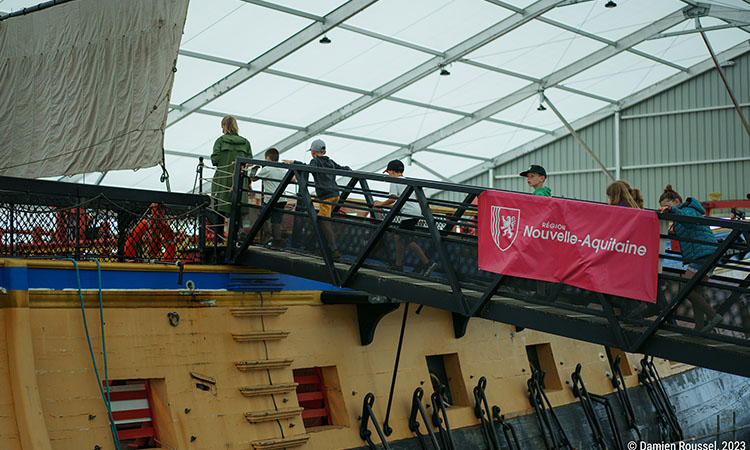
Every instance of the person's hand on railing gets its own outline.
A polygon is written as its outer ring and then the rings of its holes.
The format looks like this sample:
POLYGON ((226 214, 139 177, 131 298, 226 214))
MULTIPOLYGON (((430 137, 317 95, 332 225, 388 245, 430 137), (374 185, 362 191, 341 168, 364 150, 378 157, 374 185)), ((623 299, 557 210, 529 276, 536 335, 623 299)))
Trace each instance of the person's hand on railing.
POLYGON ((282 160, 283 163, 290 164, 294 164, 294 160, 288 160, 284 159, 286 160, 282 160))
POLYGON ((661 213, 670 212, 671 208, 671 206, 663 206, 659 208, 659 212, 661 213))

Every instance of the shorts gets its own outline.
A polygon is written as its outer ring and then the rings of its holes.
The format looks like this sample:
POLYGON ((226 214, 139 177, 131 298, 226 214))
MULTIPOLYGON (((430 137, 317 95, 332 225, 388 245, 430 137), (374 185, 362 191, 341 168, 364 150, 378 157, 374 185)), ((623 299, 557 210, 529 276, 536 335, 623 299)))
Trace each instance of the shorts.
MULTIPOLYGON (((687 269, 695 273, 697 273, 705 263, 706 262, 706 258, 702 258, 688 263, 687 269)), ((715 269, 715 267, 710 269, 709 272, 704 276, 708 277, 712 276, 715 269)))
MULTIPOLYGON (((277 201, 274 205, 271 212, 271 216, 270 220, 271 224, 278 224, 282 223, 283 215, 284 210, 286 206, 286 201, 277 201)), ((263 206, 267 205, 264 201, 263 206)))
MULTIPOLYGON (((410 218, 406 219, 402 219, 398 226, 398 230, 414 231, 416 226, 419 219, 415 218, 410 218)), ((404 236, 400 236, 408 243, 414 242, 414 236, 410 234, 404 236)))
POLYGON ((414 231, 417 223, 419 219, 415 218, 411 218, 407 219, 402 219, 397 229, 401 229, 410 231, 414 231))
POLYGON ((334 203, 338 203, 340 196, 328 198, 321 201, 329 202, 331 203, 319 203, 319 210, 318 215, 322 217, 331 217, 334 206, 338 206, 334 203))

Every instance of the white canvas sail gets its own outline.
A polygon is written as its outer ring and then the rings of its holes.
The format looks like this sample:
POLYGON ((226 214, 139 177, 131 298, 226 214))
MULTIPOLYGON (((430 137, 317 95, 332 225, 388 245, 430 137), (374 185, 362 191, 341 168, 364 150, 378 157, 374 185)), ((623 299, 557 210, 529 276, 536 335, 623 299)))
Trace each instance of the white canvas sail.
POLYGON ((162 158, 163 135, 178 48, 187 12, 188 0, 76 0, 28 14, 9 18, 0 22, 0 175, 32 178, 124 169, 134 169, 155 166, 162 158))

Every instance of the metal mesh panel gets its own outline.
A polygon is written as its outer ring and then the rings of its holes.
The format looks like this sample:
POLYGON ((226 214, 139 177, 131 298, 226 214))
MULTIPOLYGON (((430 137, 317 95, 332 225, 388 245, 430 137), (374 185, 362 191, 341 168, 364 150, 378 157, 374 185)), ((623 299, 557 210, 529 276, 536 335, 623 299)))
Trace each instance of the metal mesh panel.
POLYGON ((105 261, 180 261, 201 262, 203 258, 207 229, 206 225, 207 215, 206 204, 198 202, 194 204, 171 204, 167 202, 149 202, 142 191, 134 191, 133 199, 113 199, 102 193, 90 198, 54 195, 48 192, 24 193, 7 192, 0 204, 0 255, 18 257, 53 257, 96 258, 105 261))

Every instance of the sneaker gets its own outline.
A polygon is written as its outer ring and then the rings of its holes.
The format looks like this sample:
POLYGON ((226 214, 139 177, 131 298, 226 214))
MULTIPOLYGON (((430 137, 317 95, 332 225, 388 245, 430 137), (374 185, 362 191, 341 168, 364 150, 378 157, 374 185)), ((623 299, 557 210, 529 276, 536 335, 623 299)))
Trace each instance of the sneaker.
POLYGON ((415 273, 420 273, 425 270, 425 269, 430 263, 429 259, 428 261, 424 263, 420 263, 414 266, 413 271, 415 273))
POLYGON ((421 273, 421 275, 425 276, 429 276, 437 267, 438 266, 437 262, 430 260, 426 265, 426 266, 421 273))
POLYGON ((700 330, 700 331, 705 333, 714 330, 715 332, 714 327, 715 327, 722 322, 723 318, 723 316, 719 314, 715 314, 715 315, 708 323, 704 328, 700 330))
POLYGON ((337 249, 331 251, 331 257, 334 259, 339 259, 341 255, 339 250, 337 249))
POLYGON ((386 270, 399 272, 403 272, 403 269, 404 271, 403 265, 400 265, 390 264, 386 266, 386 270))

